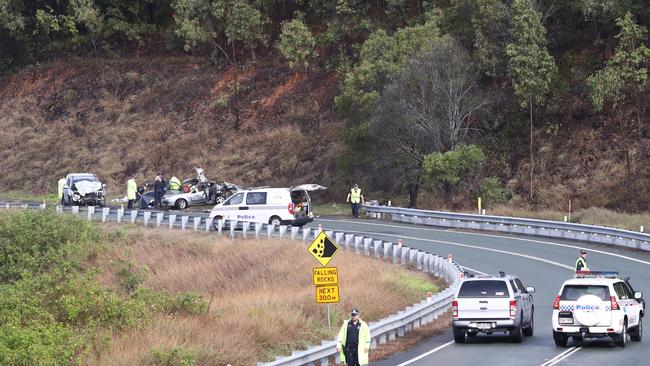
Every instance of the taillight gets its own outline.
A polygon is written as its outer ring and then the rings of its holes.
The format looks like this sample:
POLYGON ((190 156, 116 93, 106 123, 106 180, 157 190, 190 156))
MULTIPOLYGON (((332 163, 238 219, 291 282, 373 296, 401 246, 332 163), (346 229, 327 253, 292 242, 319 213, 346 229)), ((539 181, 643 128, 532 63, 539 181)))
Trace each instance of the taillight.
POLYGON ((457 300, 453 300, 452 303, 452 312, 453 318, 458 318, 458 302, 457 300))
POLYGON ((553 303, 553 309, 559 309, 560 307, 560 295, 557 295, 553 303))
POLYGON ((510 300, 510 316, 511 318, 515 318, 516 316, 517 308, 517 304, 516 300, 510 300))
POLYGON ((288 210, 289 214, 294 214, 295 212, 295 207, 294 203, 289 203, 288 206, 288 210))
POLYGON ((611 310, 618 310, 620 309, 615 297, 616 296, 610 296, 611 308, 611 310))

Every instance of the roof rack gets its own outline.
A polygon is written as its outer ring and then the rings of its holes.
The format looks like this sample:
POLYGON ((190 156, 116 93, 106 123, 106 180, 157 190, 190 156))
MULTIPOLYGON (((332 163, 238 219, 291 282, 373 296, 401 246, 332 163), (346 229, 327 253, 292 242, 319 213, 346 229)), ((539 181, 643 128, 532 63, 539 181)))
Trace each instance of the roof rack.
POLYGON ((574 278, 620 278, 620 275, 618 271, 576 271, 574 278))

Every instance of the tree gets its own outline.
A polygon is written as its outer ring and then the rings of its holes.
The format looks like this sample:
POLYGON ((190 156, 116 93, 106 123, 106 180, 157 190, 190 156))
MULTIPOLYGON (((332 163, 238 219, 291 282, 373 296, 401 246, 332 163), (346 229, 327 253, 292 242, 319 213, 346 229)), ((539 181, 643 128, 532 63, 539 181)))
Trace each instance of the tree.
POLYGON ((637 117, 638 134, 641 134, 643 115, 645 91, 647 87, 648 71, 645 67, 650 59, 650 49, 643 43, 648 30, 634 21, 632 14, 628 12, 624 16, 617 19, 616 23, 621 30, 616 36, 618 43, 613 57, 607 61, 605 67, 587 78, 587 83, 590 89, 589 96, 596 110, 601 111, 605 104, 610 104, 613 109, 617 109, 619 103, 627 99, 634 100, 637 117))
POLYGON ((400 163, 399 168, 407 180, 410 187, 416 187, 410 191, 411 208, 417 205, 418 187, 422 180, 424 159, 430 153, 450 151, 464 142, 473 128, 471 124, 478 111, 489 102, 481 96, 477 86, 479 75, 471 63, 468 55, 462 47, 449 38, 443 38, 434 43, 427 54, 411 61, 397 79, 388 86, 382 95, 370 124, 370 132, 378 138, 376 142, 381 156, 391 156, 400 163))
POLYGON ((229 42, 234 45, 235 42, 239 42, 251 51, 252 58, 255 59, 255 55, 254 51, 257 46, 262 45, 266 45, 267 41, 266 35, 263 28, 267 20, 259 11, 243 1, 236 1, 229 10, 225 30, 225 34, 229 42))
POLYGON ((485 155, 481 149, 475 145, 461 145, 454 146, 454 149, 446 152, 435 152, 426 156, 423 165, 425 179, 434 181, 440 185, 444 192, 446 201, 449 202, 452 193, 460 184, 463 180, 467 181, 470 175, 477 172, 486 159, 485 155))
POLYGON ((505 49, 509 35, 507 27, 508 9, 506 5, 500 0, 476 0, 476 10, 472 18, 472 23, 474 27, 474 58, 485 74, 493 78, 501 78, 505 69, 506 61, 505 49))
POLYGON ((292 20, 283 23, 281 33, 278 40, 277 47, 281 54, 288 61, 290 69, 302 69, 308 75, 310 62, 316 55, 315 47, 316 42, 314 37, 299 15, 292 20))
POLYGON ((89 34, 89 39, 92 44, 94 53, 97 49, 97 42, 104 32, 105 26, 105 20, 99 9, 95 5, 94 0, 71 0, 70 5, 76 22, 85 27, 89 34))
POLYGON ((535 9, 532 0, 514 0, 512 6, 511 32, 512 42, 507 45, 506 52, 509 59, 508 66, 508 74, 512 80, 515 95, 519 99, 521 108, 529 107, 530 137, 530 199, 533 200, 533 180, 534 172, 533 149, 533 103, 542 104, 550 90, 551 83, 557 72, 557 67, 553 58, 549 53, 546 47, 546 31, 541 22, 541 15, 535 9))

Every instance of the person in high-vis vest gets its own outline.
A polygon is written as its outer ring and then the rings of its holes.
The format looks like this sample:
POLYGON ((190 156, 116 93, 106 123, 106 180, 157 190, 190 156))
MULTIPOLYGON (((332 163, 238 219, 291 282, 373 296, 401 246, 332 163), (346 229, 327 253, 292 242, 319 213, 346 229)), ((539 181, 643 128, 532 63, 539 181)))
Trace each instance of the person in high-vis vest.
POLYGON ((368 357, 371 341, 370 331, 368 325, 359 318, 359 311, 353 308, 351 314, 351 319, 344 321, 337 337, 337 350, 340 354, 340 360, 350 366, 356 366, 367 365, 369 361, 368 357))
POLYGON ((64 202, 63 197, 65 181, 66 181, 65 178, 62 178, 58 180, 58 197, 60 201, 61 204, 63 205, 64 202))
POLYGON ((136 198, 137 184, 135 180, 137 176, 133 175, 127 182, 127 196, 128 204, 127 206, 129 210, 133 209, 133 204, 136 198))
POLYGON ((587 259, 587 251, 581 249, 580 253, 580 257, 577 259, 575 269, 576 272, 581 271, 589 271, 587 264, 586 257, 587 259))
POLYGON ((169 190, 180 190, 181 186, 181 182, 180 181, 176 176, 172 176, 170 180, 169 181, 169 190))
POLYGON ((358 218, 359 216, 359 206, 364 203, 364 198, 362 194, 361 195, 361 190, 356 183, 346 198, 346 202, 350 202, 351 204, 352 213, 353 217, 358 218))

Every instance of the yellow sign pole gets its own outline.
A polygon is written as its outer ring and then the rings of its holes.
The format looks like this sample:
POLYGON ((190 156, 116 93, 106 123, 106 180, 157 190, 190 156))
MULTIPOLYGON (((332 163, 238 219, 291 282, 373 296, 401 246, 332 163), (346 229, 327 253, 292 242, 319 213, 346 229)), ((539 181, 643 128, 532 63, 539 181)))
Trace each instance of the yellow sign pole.
POLYGON ((478 211, 480 215, 481 213, 481 207, 482 209, 481 205, 482 207, 481 202, 481 197, 478 197, 478 211))

